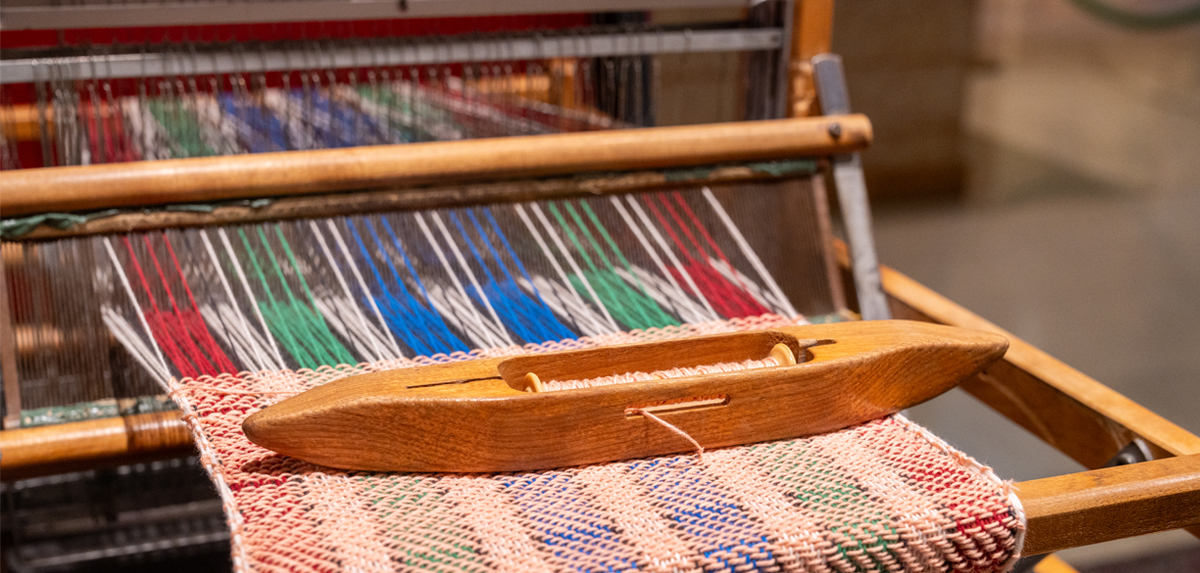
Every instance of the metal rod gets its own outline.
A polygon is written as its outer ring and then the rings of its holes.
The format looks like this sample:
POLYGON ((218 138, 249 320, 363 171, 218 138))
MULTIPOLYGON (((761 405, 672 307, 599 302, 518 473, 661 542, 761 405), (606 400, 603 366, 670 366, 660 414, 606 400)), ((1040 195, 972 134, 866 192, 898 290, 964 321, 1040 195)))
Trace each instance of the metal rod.
POLYGON ((53 0, 6 0, 0 8, 0 30, 95 28, 318 21, 333 21, 470 16, 529 15, 570 12, 579 13, 641 11, 678 8, 699 9, 743 7, 752 3, 748 0, 577 0, 567 3, 557 0, 513 0, 502 2, 490 0, 310 0, 256 1, 130 2, 114 3, 109 0, 88 0, 66 4, 53 0))
POLYGON ((755 161, 846 153, 867 147, 872 137, 868 119, 861 115, 657 127, 374 146, 16 170, 0 172, 4 216, 180 203, 205 203, 225 200, 415 186, 442 182, 449 179, 478 181, 552 176, 581 172, 648 169, 739 161, 755 161), (838 125, 839 137, 834 139, 829 132, 838 125))
POLYGON ((462 62, 511 61, 568 57, 604 57, 695 52, 731 52, 777 50, 784 44, 785 34, 778 28, 696 31, 652 31, 602 34, 459 40, 445 42, 380 45, 348 45, 323 51, 322 57, 310 66, 306 54, 284 48, 257 50, 251 53, 227 51, 204 53, 185 62, 180 57, 161 53, 18 59, 0 61, 0 84, 28 83, 47 75, 34 73, 39 67, 53 67, 59 79, 100 79, 265 72, 314 67, 324 69, 353 68, 365 66, 427 65, 462 62))

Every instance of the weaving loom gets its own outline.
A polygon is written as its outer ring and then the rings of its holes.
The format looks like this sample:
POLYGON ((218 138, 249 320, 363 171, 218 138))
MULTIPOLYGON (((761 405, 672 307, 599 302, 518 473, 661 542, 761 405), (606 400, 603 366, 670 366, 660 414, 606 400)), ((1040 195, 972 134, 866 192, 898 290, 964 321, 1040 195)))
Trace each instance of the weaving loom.
MULTIPOLYGON (((692 127, 545 136, 650 123, 645 104, 611 103, 644 97, 640 55, 616 66, 636 80, 607 96, 586 96, 588 81, 570 97, 532 99, 511 87, 580 74, 584 64, 539 58, 501 73, 508 87, 494 91, 468 65, 432 78, 339 72, 308 85, 200 91, 163 80, 155 96, 87 97, 55 92, 52 117, 41 110, 35 124, 65 135, 42 142, 46 166, 301 149, 287 153, 4 172, 4 217, 29 217, 9 227, 26 233, 3 244, 6 422, 0 458, 6 479, 177 454, 196 440, 202 464, 222 497, 236 569, 249 571, 358 570, 1004 570, 1028 555, 1197 523, 1200 440, 1014 338, 1008 357, 963 387, 1088 467, 1100 467, 1130 443, 1144 443, 1157 461, 1012 485, 899 415, 818 436, 668 456, 546 471, 492 475, 346 472, 316 466, 253 446, 240 431, 245 417, 284 398, 347 375, 433 363, 853 319, 867 282, 838 270, 850 264, 831 235, 822 174, 871 140, 866 118, 851 115, 692 127), (431 140, 534 134, 488 141, 425 143, 431 140), (406 145, 323 151, 303 150, 383 143, 406 145), (73 223, 64 230, 35 226, 44 220, 73 223), (207 203, 202 211, 169 205, 207 203)), ((798 34, 791 46, 790 114, 807 115, 814 99, 807 59, 828 50, 828 4, 806 2, 777 11, 798 34)), ((886 268, 883 281, 896 317, 999 330, 886 268)), ((746 105, 748 109, 784 108, 780 99, 746 105)))

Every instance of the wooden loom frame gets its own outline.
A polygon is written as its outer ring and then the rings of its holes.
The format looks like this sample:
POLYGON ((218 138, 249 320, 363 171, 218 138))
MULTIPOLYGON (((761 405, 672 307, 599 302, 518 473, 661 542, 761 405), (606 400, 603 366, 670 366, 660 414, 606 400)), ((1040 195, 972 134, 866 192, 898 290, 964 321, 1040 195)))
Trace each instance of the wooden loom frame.
MULTIPOLYGON (((647 168, 844 153, 870 143, 870 125, 861 115, 745 123, 441 143, 158 162, 141 164, 37 169, 0 174, 5 215, 190 201, 202 201, 427 184, 444 178, 482 180, 567 174, 586 170, 647 168), (841 135, 831 136, 830 123, 839 123, 841 135)), ((1016 485, 1030 522, 1024 554, 1031 555, 1175 528, 1200 525, 1200 438, 1186 431, 886 266, 882 278, 895 316, 999 332, 1012 342, 1006 358, 963 386, 967 391, 1091 471, 1023 482, 1016 485), (1155 460, 1126 466, 1098 469, 1135 438, 1147 443, 1155 460)), ((191 449, 190 435, 176 413, 165 413, 0 432, 0 469, 5 480, 75 468, 178 455, 191 449)), ((791 96, 793 116, 812 115, 816 105, 808 59, 828 50, 832 18, 831 1, 798 2, 795 12, 791 96)), ((0 299, 0 332, 6 384, 17 390, 7 303, 0 299)), ((849 266, 844 247, 832 245, 845 269, 849 266)), ((855 299, 851 286, 845 298, 855 299)))

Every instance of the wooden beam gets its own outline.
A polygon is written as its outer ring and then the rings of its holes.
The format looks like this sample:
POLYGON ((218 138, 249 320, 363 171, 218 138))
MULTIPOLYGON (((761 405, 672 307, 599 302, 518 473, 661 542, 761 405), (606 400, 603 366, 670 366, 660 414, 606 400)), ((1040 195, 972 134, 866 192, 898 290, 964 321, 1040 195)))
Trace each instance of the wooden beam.
POLYGON ((1161 455, 1186 455, 1200 453, 1200 438, 1026 342, 892 269, 882 267, 884 287, 895 302, 893 311, 901 310, 897 317, 924 317, 935 322, 1000 333, 1010 339, 1010 348, 1003 361, 985 371, 977 380, 964 385, 965 389, 1061 451, 1090 468, 1100 468, 1135 436, 1143 438, 1161 455))
POLYGON ((516 137, 203 158, 19 170, 0 173, 4 216, 178 203, 205 203, 225 200, 433 184, 452 179, 462 182, 514 178, 531 178, 592 171, 648 169, 742 161, 754 161, 847 153, 867 146, 872 138, 870 122, 864 115, 852 115, 516 137))
POLYGON ((1033 555, 1163 531, 1200 525, 1200 455, 1189 455, 1017 483, 1015 488, 1026 513, 1028 528, 1023 551, 1023 555, 1033 555))
POLYGON ((178 412, 160 412, 77 422, 31 428, 0 431, 0 478, 6 481, 147 460, 175 457, 195 451, 187 427, 178 412))
MULTIPOLYGON (((16 240, 22 241, 50 239, 152 230, 239 225, 259 222, 343 216, 394 211, 449 208, 462 206, 639 192, 679 187, 680 181, 670 177, 670 171, 631 171, 615 176, 610 173, 557 177, 532 180, 498 181, 458 184, 454 183, 418 188, 404 188, 278 198, 263 206, 233 205, 218 206, 210 211, 160 210, 132 210, 82 223, 63 229, 48 225, 41 225, 16 240)), ((750 165, 731 164, 719 166, 686 180, 687 184, 720 189, 724 186, 762 181, 778 181, 780 176, 764 171, 757 171, 750 165)), ((809 173, 799 173, 796 178, 809 179, 809 173)), ((837 264, 831 261, 834 273, 837 264)))

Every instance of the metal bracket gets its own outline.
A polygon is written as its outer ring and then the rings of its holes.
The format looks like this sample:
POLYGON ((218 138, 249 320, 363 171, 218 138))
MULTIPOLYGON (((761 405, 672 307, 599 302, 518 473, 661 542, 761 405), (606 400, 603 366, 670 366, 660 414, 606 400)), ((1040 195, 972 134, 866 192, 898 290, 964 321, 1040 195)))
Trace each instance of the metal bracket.
POLYGON ((1106 463, 1104 467, 1112 467, 1139 463, 1152 460, 1153 456, 1150 451, 1146 442, 1141 438, 1134 438, 1132 441, 1120 450, 1106 463))

